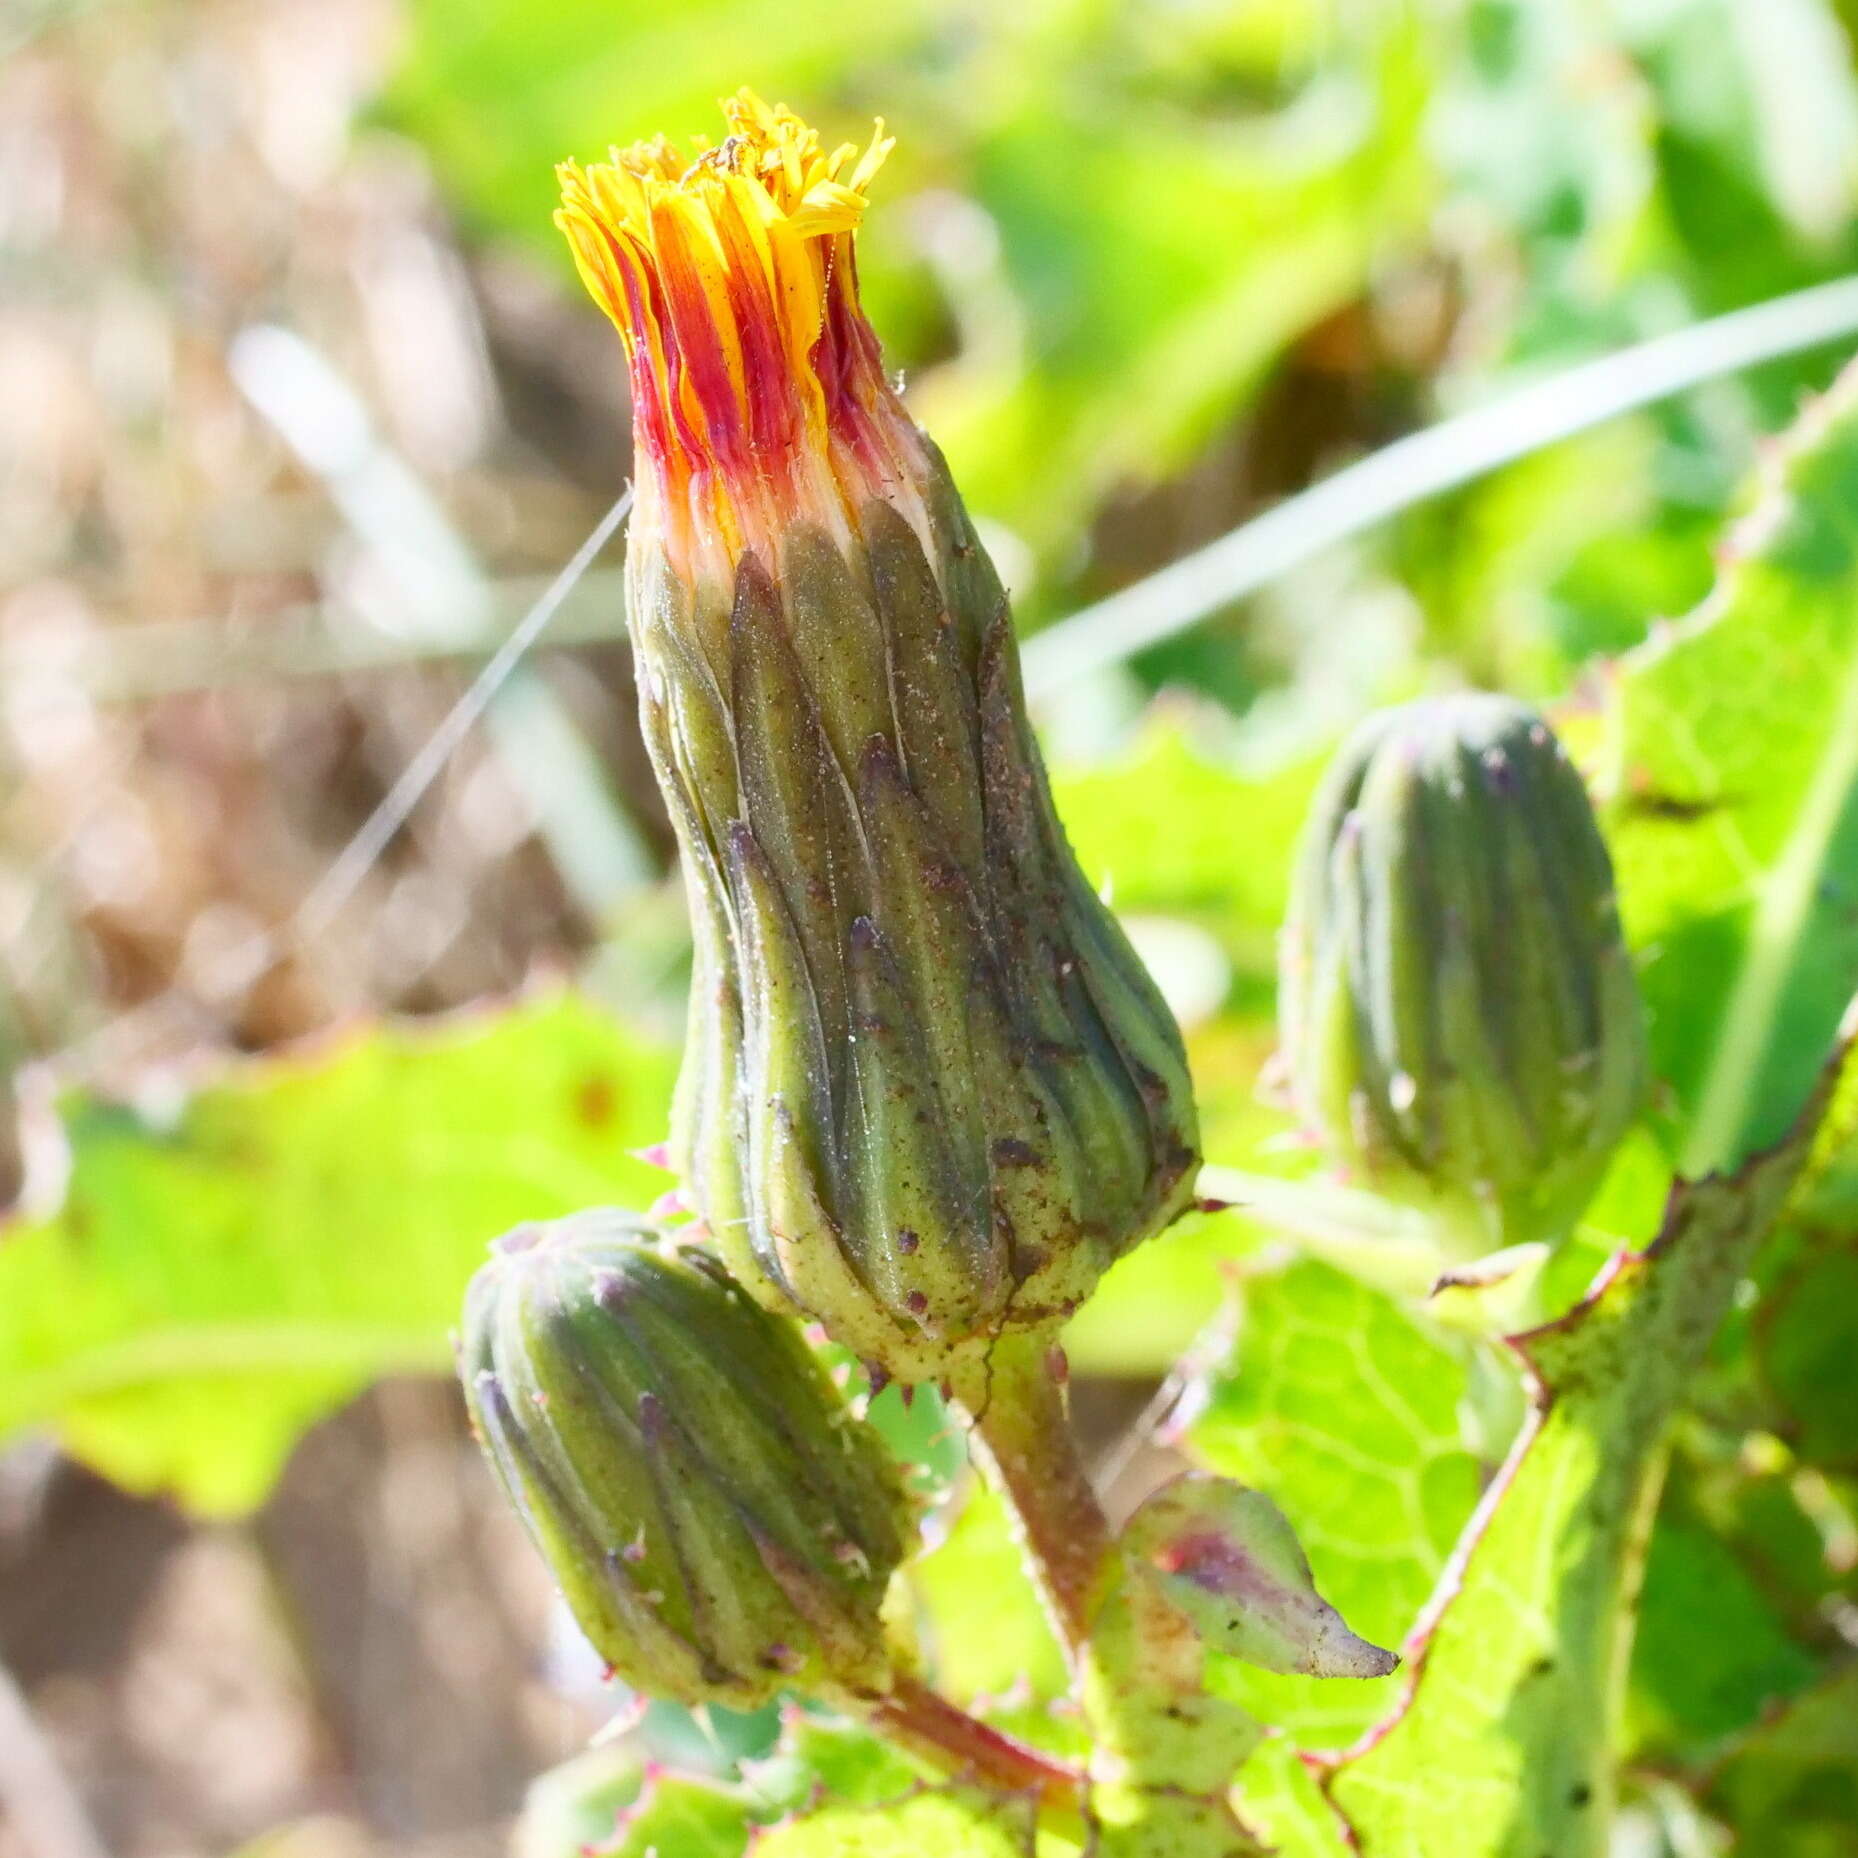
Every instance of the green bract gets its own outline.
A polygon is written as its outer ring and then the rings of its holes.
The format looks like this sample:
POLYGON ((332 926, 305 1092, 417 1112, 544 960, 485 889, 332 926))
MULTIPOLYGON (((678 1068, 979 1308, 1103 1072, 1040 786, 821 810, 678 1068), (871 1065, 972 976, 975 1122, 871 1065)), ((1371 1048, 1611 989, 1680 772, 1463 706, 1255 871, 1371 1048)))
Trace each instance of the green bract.
POLYGON ((890 1682, 879 1608, 911 1531, 898 1475, 873 1431, 854 1417, 791 1325, 763 1310, 699 1249, 674 1250, 654 1226, 625 1214, 600 1210, 508 1234, 472 1282, 465 1309, 460 1368, 478 1435, 590 1640, 616 1671, 641 1690, 677 1700, 755 1707, 789 1686, 822 1694, 877 1694, 890 1682))
POLYGON ((691 1195, 738 1272, 758 1271, 847 1346, 906 1380, 939 1375, 1006 1326, 1044 1327, 1070 1314, 1117 1256, 1171 1220, 1190 1195, 1197 1156, 1195 1115, 1178 1032, 1136 955, 1076 866, 1056 819, 1023 706, 1007 603, 952 491, 942 479, 930 557, 911 527, 882 502, 865 507, 855 550, 797 522, 773 561, 744 557, 725 606, 680 584, 646 549, 629 565, 648 735, 681 832, 696 924, 697 968, 672 1144, 691 1195))
POLYGON ((1467 1254, 1563 1236, 1587 1202, 1641 1099, 1645 1072, 1643 1015, 1633 970, 1621 938, 1611 864, 1581 781, 1544 720, 1526 705, 1498 696, 1464 695, 1421 701, 1369 718, 1346 743, 1320 789, 1300 850, 1281 959, 1281 1036, 1295 1103, 1335 1157, 1371 1187, 1440 1211, 1454 1249, 1467 1254))

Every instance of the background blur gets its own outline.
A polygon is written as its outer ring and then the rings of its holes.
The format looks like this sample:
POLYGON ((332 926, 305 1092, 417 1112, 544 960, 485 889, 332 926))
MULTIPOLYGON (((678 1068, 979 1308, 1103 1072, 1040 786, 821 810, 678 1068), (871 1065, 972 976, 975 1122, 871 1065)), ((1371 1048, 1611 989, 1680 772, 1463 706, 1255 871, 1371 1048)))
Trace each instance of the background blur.
MULTIPOLYGON (((0 1842, 3 1858, 95 1858, 75 1826, 55 1850, 61 1772, 120 1858, 498 1852, 529 1775, 578 1746, 602 1716, 590 1675, 552 1641, 544 1579, 491 1502, 442 1379, 445 1313, 482 1240, 540 1203, 652 1197, 663 1183, 624 1156, 662 1121, 685 951, 663 823, 635 735, 614 546, 577 585, 540 650, 352 892, 330 866, 491 649, 608 508, 629 467, 618 341, 577 290, 550 224, 552 162, 644 134, 714 129, 716 97, 746 81, 850 138, 880 112, 899 138, 861 251, 869 311, 1036 628, 1160 566, 1375 445, 1574 361, 1858 266, 1858 6, 1844 0, 682 0, 0 0, 0 1078, 27 1066, 0 1171, 27 1198, 0 1279, 0 1558, 0 1842), (27 1248, 58 1200, 46 1093, 66 1089, 75 1183, 57 1261, 27 1248), (372 1023, 501 999, 494 1044, 372 1023), (219 1147, 180 1156, 158 1140, 190 1102, 219 1147), (290 1052, 230 1073, 200 1051, 290 1052)), ((1283 855, 1316 756, 1368 704, 1462 679, 1552 697, 1706 591, 1713 537, 1759 442, 1839 360, 1822 349, 1609 423, 1332 551, 1186 634, 1076 685, 1048 726, 1074 837, 1175 975, 1217 1141, 1249 1165, 1274 1126, 1255 1100, 1283 855)), ((1218 1300, 1218 1260, 1192 1230, 1115 1285, 1079 1340, 1084 1422, 1108 1441, 1218 1300)))

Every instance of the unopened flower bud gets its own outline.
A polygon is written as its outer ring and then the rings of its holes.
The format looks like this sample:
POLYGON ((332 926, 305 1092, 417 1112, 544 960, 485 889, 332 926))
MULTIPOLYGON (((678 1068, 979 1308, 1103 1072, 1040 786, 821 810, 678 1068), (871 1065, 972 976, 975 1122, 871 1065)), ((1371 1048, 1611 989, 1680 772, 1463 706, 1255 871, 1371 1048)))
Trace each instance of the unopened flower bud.
POLYGON ((1195 1117, 1178 1028, 1121 931, 1082 877, 1059 826, 1026 715, 1008 603, 936 450, 901 407, 858 301, 852 237, 888 142, 828 153, 800 119, 744 93, 727 106, 731 135, 693 160, 661 140, 619 153, 612 165, 564 168, 561 223, 591 291, 623 332, 631 369, 638 489, 628 542, 628 598, 645 732, 679 838, 695 924, 695 980, 671 1149, 690 1196, 738 1276, 820 1320, 836 1340, 906 1381, 946 1374, 1008 1327, 1050 1327, 1086 1297, 1104 1268, 1186 1206, 1197 1162, 1195 1117))
POLYGON ((588 1638, 618 1676, 658 1697, 752 1709, 787 1687, 823 1694, 873 1694, 887 1689, 890 1671, 878 1610, 909 1535, 909 1512, 897 1472, 872 1429, 853 1416, 792 1325, 762 1309, 701 1249, 674 1249, 648 1221, 598 1210, 509 1234, 478 1273, 467 1295, 459 1364, 475 1428, 505 1490, 522 1515, 588 1638))
POLYGON ((1436 1211, 1460 1255, 1561 1238, 1584 1208, 1641 1101, 1645 1077, 1644 1014, 1621 932, 1610 860, 1581 781, 1543 718, 1505 696, 1465 695, 1419 701, 1369 718, 1344 746, 1323 782, 1303 839, 1282 951, 1280 1000, 1284 1057, 1296 1106, 1335 1156, 1366 1186, 1436 1211))

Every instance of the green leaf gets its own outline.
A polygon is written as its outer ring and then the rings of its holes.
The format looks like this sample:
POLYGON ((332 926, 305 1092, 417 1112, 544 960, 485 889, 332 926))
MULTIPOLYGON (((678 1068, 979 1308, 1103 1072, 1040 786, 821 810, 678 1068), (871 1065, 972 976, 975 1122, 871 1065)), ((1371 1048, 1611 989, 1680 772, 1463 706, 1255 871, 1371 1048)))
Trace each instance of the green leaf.
MULTIPOLYGON (((1013 110, 975 136, 970 186, 999 231, 1003 296, 1024 343, 997 340, 971 364, 922 376, 913 401, 973 504, 1047 550, 1112 489, 1178 468, 1293 340, 1351 299, 1366 285, 1377 246, 1418 224, 1430 199, 1430 166, 1419 129, 1429 81, 1418 23, 1399 14, 1364 21, 1343 54, 1295 105, 1309 121, 1326 118, 1325 134, 1285 135, 1283 116, 1260 109, 1213 126, 1171 102, 1085 10, 1063 53, 1098 67, 1097 82, 1075 93, 1030 68, 1013 110)), ((1059 48, 1030 38, 1018 50, 1046 60, 1059 48)))
POLYGON ((921 1774, 905 1756, 858 1725, 792 1708, 788 1713, 779 1748, 772 1758, 749 1765, 747 1775, 757 1794, 776 1812, 800 1813, 820 1798, 829 1798, 842 1805, 873 1806, 900 1798, 921 1784, 921 1774))
MULTIPOLYGON (((1472 1390, 1465 1348, 1429 1334, 1394 1301, 1324 1264, 1304 1261, 1278 1273, 1245 1279, 1242 1327, 1228 1356, 1188 1403, 1205 1402, 1183 1440, 1193 1456, 1215 1471, 1261 1489, 1283 1510, 1307 1554, 1320 1591, 1357 1631, 1377 1644, 1396 1645, 1413 1624, 1476 1500, 1478 1465, 1465 1445, 1460 1410, 1472 1390)), ((1262 1720, 1294 1729, 1302 1742, 1345 1740, 1383 1715, 1399 1695, 1400 1676, 1350 1683, 1266 1674, 1228 1660, 1216 1660, 1218 1687, 1262 1720)))
POLYGON ((531 1784, 512 1838, 512 1858, 646 1858, 675 1851, 682 1858, 741 1858, 762 1809, 748 1792, 704 1777, 646 1766, 636 1746, 627 1740, 589 1749, 538 1776, 531 1784))
POLYGON ((1858 1079, 1841 1090, 1828 1113, 1806 1182, 1789 1210, 1784 1230, 1764 1250, 1758 1273, 1760 1296, 1743 1319, 1747 1350, 1764 1407, 1762 1419, 1803 1461, 1823 1468, 1858 1469, 1858 1380, 1850 1368, 1858 1347, 1858 1079))
POLYGON ((1629 1720, 1631 1742, 1657 1756, 1677 1752, 1695 1760, 1721 1739, 1754 1723, 1772 1706, 1808 1686, 1818 1674, 1818 1662, 1795 1641, 1733 1546, 1683 1499, 1681 1478, 1667 1495, 1651 1538, 1634 1647, 1629 1720))
POLYGON ((766 1830, 753 1846, 755 1858, 1028 1858, 1035 1848, 1041 1853, 1077 1849, 1049 1837, 1037 1838, 1031 1803, 1006 1801, 972 1788, 923 1790, 898 1800, 876 1805, 831 1804, 790 1823, 766 1830))
POLYGON ((1858 979, 1858 458, 1858 369, 1848 369, 1769 457, 1755 509, 1733 535, 1716 592, 1689 618, 1623 660, 1610 690, 1603 779, 1625 923, 1641 958, 1658 1074, 1674 1086, 1681 1115, 1681 1170, 1695 1176, 1726 1165, 1785 1131, 1805 1099, 1858 979))
POLYGON ((601 1203, 649 1204, 667 1180, 626 1153, 662 1133, 671 1075, 667 1054, 640 1044, 590 1001, 558 992, 496 1015, 427 1026, 370 1026, 310 1051, 229 1066, 167 1117, 84 1097, 64 1106, 73 1168, 61 1211, 0 1236, 0 1440, 28 1428, 48 1429, 75 1455, 133 1491, 167 1491, 203 1514, 235 1514, 261 1502, 300 1432, 383 1373, 447 1371, 450 1333, 464 1285, 489 1240, 515 1223, 601 1203))
POLYGON ((739 1858, 748 1850, 754 1829, 753 1807, 741 1791, 702 1778, 672 1773, 648 1774, 636 1801, 619 1813, 614 1838, 551 1854, 537 1852, 534 1858, 663 1858, 674 1852, 678 1858, 739 1858))
POLYGON ((1659 1488, 1665 1429, 1731 1300, 1757 1242, 1802 1172, 1835 1078, 1829 1069, 1785 1141, 1750 1160, 1736 1175, 1679 1186, 1656 1242, 1641 1253, 1623 1254, 1604 1283, 1568 1316, 1518 1340, 1536 1382, 1532 1415, 1461 1547, 1414 1654, 1410 1693, 1388 1725, 1336 1767, 1329 1791, 1351 1825, 1362 1857, 1575 1858, 1602 1850, 1612 1795, 1613 1737, 1651 1506, 1659 1488))
POLYGON ((536 1776, 529 1785, 511 1839, 512 1858, 575 1858, 615 1835, 624 1813, 637 1801, 643 1785, 643 1758, 630 1737, 585 1750, 536 1776))
POLYGON ((1214 932, 1240 971, 1274 985, 1276 933, 1286 908, 1293 851, 1324 763, 1307 759, 1271 773, 1250 774, 1220 757, 1209 717, 1199 726, 1193 714, 1158 709, 1125 753, 1085 768, 1058 766, 1053 769, 1054 799, 1080 863, 1093 884, 1106 885, 1118 910, 1180 915, 1214 932), (1167 830, 1157 830, 1156 795, 1166 795, 1167 830))
MULTIPOLYGON (((1321 767, 1308 760, 1269 773, 1250 773, 1222 757, 1218 735, 1204 713, 1158 712, 1123 756, 1090 768, 1055 768, 1054 793, 1069 836, 1091 883, 1106 886, 1120 912, 1182 919, 1215 937, 1235 975, 1225 1011, 1189 1032, 1188 1043, 1206 1153, 1229 1162, 1300 1167, 1302 1158, 1264 1152, 1284 1130, 1284 1115, 1259 1099, 1258 1079, 1274 1048, 1276 937, 1287 894, 1292 849, 1321 767), (1168 831, 1155 830, 1155 794, 1167 794, 1168 831)), ((1218 1310, 1231 1261, 1268 1240, 1267 1229, 1231 1216, 1211 1220, 1189 1213, 1165 1234, 1121 1259, 1065 1333, 1066 1349, 1079 1372, 1120 1375, 1165 1374, 1218 1310)))
POLYGON ((962 1705, 1027 1684, 1036 1697, 1049 1698, 1065 1691, 1065 1670, 1059 1647, 1029 1585, 1022 1554, 1001 1499, 977 1479, 972 1481, 947 1536, 914 1564, 910 1576, 923 1610, 922 1635, 940 1688, 962 1705))
POLYGON ((1858 1234, 1844 1234, 1818 1245, 1770 1292, 1755 1328, 1755 1349, 1760 1372, 1779 1410, 1780 1430, 1802 1458, 1819 1465, 1858 1466, 1858 1377, 1852 1366, 1858 1359, 1858 1234))
POLYGON ((1348 1858, 1341 1819, 1323 1793, 1317 1777, 1290 1738, 1277 1734, 1263 1741, 1242 1767, 1235 1783, 1241 1819, 1277 1858, 1348 1858))
POLYGON ((542 1775, 532 1786, 516 1831, 514 1858, 737 1858, 743 1853, 878 1854, 912 1849, 891 1841, 921 1836, 925 1854, 1026 1854, 1032 1819, 1026 1802, 998 1806, 979 1791, 931 1792, 913 1762, 856 1724, 790 1707, 776 1753, 744 1764, 739 1785, 642 1764, 637 1750, 622 1743, 593 1749, 542 1775), (1002 1846, 992 1836, 996 1822, 1015 1836, 1002 1846))

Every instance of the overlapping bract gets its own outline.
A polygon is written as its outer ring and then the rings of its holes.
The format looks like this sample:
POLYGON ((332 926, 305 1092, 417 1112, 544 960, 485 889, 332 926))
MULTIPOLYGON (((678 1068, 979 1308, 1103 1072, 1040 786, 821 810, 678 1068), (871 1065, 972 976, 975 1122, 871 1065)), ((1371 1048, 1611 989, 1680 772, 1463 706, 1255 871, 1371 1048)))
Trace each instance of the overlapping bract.
POLYGON ((459 1364, 475 1427, 505 1490, 524 1518, 589 1639, 620 1676, 656 1696, 753 1708, 789 1685, 817 1694, 874 1694, 889 1687, 889 1666, 878 1609, 914 1531, 897 1472, 873 1430, 853 1416, 792 1325, 762 1309, 700 1248, 672 1249, 657 1229, 624 1213, 596 1211, 509 1234, 474 1280, 467 1298, 459 1364))
POLYGON ((1416 702, 1368 719, 1343 748, 1321 787, 1301 848, 1282 953, 1281 1030, 1296 1105, 1337 1157, 1369 1185, 1439 1210, 1458 1250, 1469 1254, 1562 1236, 1585 1205, 1641 1100, 1645 1077, 1644 1020, 1633 969, 1621 937, 1611 864, 1581 781, 1541 716, 1503 696, 1465 695, 1416 702))
POLYGON ((744 94, 729 106, 732 136, 682 172, 662 141, 616 155, 612 168, 567 171, 563 223, 596 295, 624 332, 632 368, 641 492, 628 539, 628 593, 646 736, 680 841, 697 934, 691 1024, 670 1146, 691 1198, 738 1277, 809 1314, 876 1367, 910 1380, 946 1375, 1005 1328, 1052 1326, 1088 1294, 1104 1267, 1183 1208, 1197 1163, 1195 1115, 1178 1030, 1125 938, 1080 875, 1055 817, 1019 687, 1017 650, 1003 593, 939 458, 891 390, 857 299, 851 232, 884 142, 827 156, 805 124, 744 94))
POLYGON ((690 586, 635 541, 629 569, 646 730, 682 843, 696 928, 697 965, 672 1150, 695 1203, 738 1272, 758 1271, 850 1348, 904 1379, 939 1375, 1006 1326, 1050 1325, 1082 1301, 1108 1263, 1177 1214, 1192 1188, 1197 1130, 1182 1050, 1171 1016, 1113 918, 1083 880, 1057 822, 1025 714, 1007 602, 952 490, 938 474, 931 502, 936 558, 886 502, 865 505, 854 557, 805 523, 790 527, 775 561, 744 555, 727 601, 690 586))

